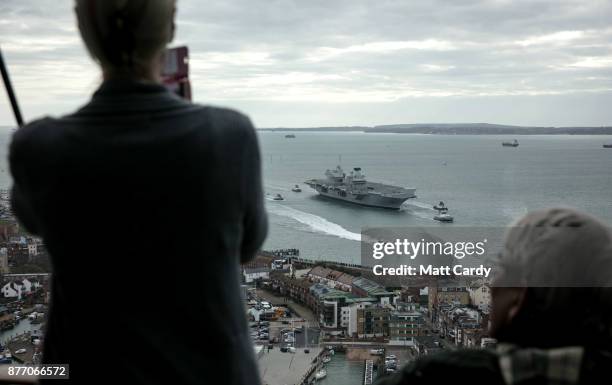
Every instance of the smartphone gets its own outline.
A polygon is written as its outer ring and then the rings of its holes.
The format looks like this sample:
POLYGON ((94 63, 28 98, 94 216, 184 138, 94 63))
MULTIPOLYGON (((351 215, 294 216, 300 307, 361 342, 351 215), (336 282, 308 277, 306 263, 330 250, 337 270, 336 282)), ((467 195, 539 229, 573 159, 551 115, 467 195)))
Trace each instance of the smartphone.
POLYGON ((170 48, 166 50, 164 57, 164 64, 162 67, 162 72, 161 77, 164 84, 167 88, 184 99, 191 101, 191 88, 189 78, 189 54, 187 46, 179 46, 181 47, 170 48))

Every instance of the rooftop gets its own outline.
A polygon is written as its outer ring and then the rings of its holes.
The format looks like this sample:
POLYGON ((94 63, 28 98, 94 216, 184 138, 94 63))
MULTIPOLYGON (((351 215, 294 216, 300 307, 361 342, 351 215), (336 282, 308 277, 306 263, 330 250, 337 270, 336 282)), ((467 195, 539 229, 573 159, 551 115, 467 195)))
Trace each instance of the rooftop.
POLYGON ((427 349, 431 351, 433 349, 442 349, 439 338, 436 336, 419 336, 414 338, 417 345, 423 346, 427 348, 427 349))
POLYGON ((319 299, 323 299, 340 298, 342 297, 349 298, 353 297, 352 294, 340 290, 334 289, 322 284, 317 283, 311 286, 310 290, 313 295, 319 299))
POLYGON ((357 277, 353 279, 353 286, 357 287, 365 291, 370 295, 393 294, 386 290, 383 286, 377 283, 366 278, 361 277, 357 277))
POLYGON ((315 266, 310 270, 309 275, 321 277, 326 278, 331 271, 331 269, 323 267, 324 266, 315 266))

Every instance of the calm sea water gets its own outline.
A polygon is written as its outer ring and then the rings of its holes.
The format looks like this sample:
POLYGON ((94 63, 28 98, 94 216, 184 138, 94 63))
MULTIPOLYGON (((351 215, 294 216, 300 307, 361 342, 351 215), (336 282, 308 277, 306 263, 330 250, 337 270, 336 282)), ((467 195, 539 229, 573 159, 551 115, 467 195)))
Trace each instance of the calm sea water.
POLYGON ((358 385, 363 383, 364 369, 364 361, 349 361, 343 353, 337 353, 331 357, 332 360, 324 366, 327 372, 327 377, 317 382, 317 384, 324 385, 358 385))
MULTIPOLYGON (((531 210, 554 206, 572 206, 598 216, 608 223, 612 223, 612 149, 602 149, 602 143, 612 143, 611 136, 519 136, 520 146, 516 148, 502 148, 500 143, 514 138, 505 136, 424 135, 345 133, 316 133, 298 132, 295 139, 286 139, 283 132, 261 132, 259 136, 262 150, 265 190, 270 194, 282 193, 284 201, 272 201, 270 195, 266 201, 271 227, 264 248, 300 248, 303 257, 358 263, 360 254, 359 233, 363 227, 392 226, 449 226, 434 221, 432 205, 441 200, 449 206, 456 222, 450 226, 505 226, 531 210), (310 178, 323 177, 325 170, 340 164, 346 170, 361 166, 369 180, 416 188, 418 198, 408 201, 401 211, 369 208, 322 198, 301 182, 310 178), (290 190, 294 184, 300 184, 303 192, 295 193, 290 190)), ((0 188, 8 188, 11 182, 6 159, 10 134, 3 131, 0 135, 0 188)))
POLYGON ((304 257, 349 262, 359 262, 359 233, 363 227, 392 226, 449 226, 434 221, 432 205, 441 200, 449 206, 456 222, 450 226, 505 226, 531 210, 556 206, 571 206, 598 216, 608 223, 612 223, 612 150, 602 148, 603 143, 612 142, 610 136, 519 136, 520 147, 516 148, 503 148, 500 143, 514 138, 506 136, 423 135, 354 133, 297 133, 295 139, 286 139, 282 132, 262 132, 260 136, 266 193, 282 193, 285 201, 266 200, 271 226, 265 247, 270 249, 298 247, 304 257), (347 171, 355 167, 361 167, 369 180, 416 188, 418 197, 407 202, 401 212, 362 207, 321 197, 301 182, 310 178, 322 177, 327 168, 334 168, 338 163, 347 171), (294 184, 299 184, 304 192, 296 193, 289 191, 294 184))

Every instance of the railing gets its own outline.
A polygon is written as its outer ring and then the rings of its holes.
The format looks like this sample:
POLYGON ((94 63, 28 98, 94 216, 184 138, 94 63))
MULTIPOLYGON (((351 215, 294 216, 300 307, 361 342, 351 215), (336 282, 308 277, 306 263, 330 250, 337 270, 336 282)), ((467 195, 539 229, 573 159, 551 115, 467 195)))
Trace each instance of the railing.
POLYGON ((363 269, 368 267, 358 264, 348 263, 321 259, 321 260, 301 258, 294 258, 293 261, 295 263, 299 263, 307 265, 312 265, 323 264, 339 266, 351 268, 363 269))
POLYGON ((373 382, 373 360, 365 360, 364 381, 364 385, 371 385, 373 382))

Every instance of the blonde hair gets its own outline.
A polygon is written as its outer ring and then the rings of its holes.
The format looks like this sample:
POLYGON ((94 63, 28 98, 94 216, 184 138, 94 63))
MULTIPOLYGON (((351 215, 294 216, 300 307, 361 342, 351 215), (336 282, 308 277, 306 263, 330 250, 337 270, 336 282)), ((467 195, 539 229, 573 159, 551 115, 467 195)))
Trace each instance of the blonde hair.
POLYGON ((105 69, 121 72, 136 72, 150 67, 151 63, 165 48, 172 39, 174 34, 174 19, 176 0, 75 0, 75 9, 82 38, 91 56, 105 69))

